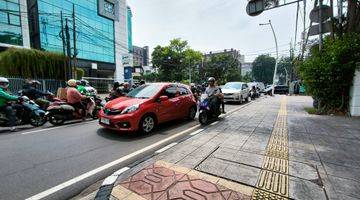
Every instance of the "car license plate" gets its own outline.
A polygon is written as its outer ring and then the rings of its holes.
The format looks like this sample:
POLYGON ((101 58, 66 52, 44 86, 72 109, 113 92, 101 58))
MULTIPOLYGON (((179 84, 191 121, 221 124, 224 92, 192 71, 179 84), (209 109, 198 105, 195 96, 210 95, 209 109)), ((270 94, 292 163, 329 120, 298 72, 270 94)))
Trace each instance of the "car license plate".
POLYGON ((106 118, 102 118, 101 117, 100 122, 104 124, 110 125, 110 120, 106 118))

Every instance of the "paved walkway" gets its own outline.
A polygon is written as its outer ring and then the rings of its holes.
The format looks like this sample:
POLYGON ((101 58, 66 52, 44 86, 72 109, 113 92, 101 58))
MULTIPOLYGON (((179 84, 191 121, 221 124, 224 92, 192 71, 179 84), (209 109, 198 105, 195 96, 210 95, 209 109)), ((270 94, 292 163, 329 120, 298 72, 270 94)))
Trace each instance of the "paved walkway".
POLYGON ((313 116, 306 114, 303 108, 312 104, 311 97, 291 97, 279 96, 265 98, 242 109, 222 120, 215 126, 210 127, 173 147, 141 163, 122 174, 117 180, 112 191, 112 199, 233 199, 356 199, 360 199, 360 119, 352 118, 325 116, 313 116))

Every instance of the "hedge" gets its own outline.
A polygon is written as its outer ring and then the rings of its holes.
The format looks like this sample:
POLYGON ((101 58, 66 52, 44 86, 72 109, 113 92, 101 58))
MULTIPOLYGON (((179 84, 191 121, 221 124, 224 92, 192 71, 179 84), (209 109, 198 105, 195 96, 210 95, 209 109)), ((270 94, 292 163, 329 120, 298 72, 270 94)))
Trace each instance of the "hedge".
POLYGON ((44 78, 64 80, 65 75, 64 66, 66 59, 67 58, 60 54, 30 49, 10 48, 5 51, 0 53, 0 76, 14 77, 33 78, 44 78))

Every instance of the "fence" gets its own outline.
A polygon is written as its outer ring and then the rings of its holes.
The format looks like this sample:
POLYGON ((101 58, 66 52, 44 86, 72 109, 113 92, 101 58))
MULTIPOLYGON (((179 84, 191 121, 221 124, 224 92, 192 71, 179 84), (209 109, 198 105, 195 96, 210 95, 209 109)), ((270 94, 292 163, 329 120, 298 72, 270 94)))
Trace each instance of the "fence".
POLYGON ((87 77, 83 77, 83 79, 89 81, 90 85, 93 87, 97 89, 98 93, 109 93, 107 92, 111 91, 113 83, 114 83, 114 79, 108 78, 99 78, 87 77))
MULTIPOLYGON (((49 91, 55 94, 56 94, 58 88, 61 87, 65 87, 66 85, 64 81, 52 79, 36 79, 42 83, 42 90, 45 91, 49 91)), ((21 78, 8 78, 10 83, 9 89, 12 93, 17 94, 18 91, 23 89, 23 87, 25 83, 25 79, 21 78)))
MULTIPOLYGON (((98 93, 107 93, 111 90, 114 80, 115 79, 107 78, 100 78, 84 77, 82 78, 88 81, 89 81, 90 85, 97 89, 98 93)), ((66 82, 61 80, 49 79, 36 79, 42 83, 42 90, 45 91, 49 91, 55 94, 56 94, 58 88, 62 87, 66 87, 66 82)), ((23 89, 23 87, 25 83, 25 79, 21 78, 8 78, 10 83, 10 85, 9 89, 12 93, 17 94, 18 91, 23 89)))

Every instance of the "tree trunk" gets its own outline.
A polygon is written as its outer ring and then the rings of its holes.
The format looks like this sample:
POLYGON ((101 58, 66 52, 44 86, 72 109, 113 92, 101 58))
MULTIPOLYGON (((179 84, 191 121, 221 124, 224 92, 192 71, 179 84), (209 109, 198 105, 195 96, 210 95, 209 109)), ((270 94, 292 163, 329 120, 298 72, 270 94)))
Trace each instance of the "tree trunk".
POLYGON ((348 0, 348 8, 347 17, 346 32, 360 32, 360 1, 358 0, 348 0))

